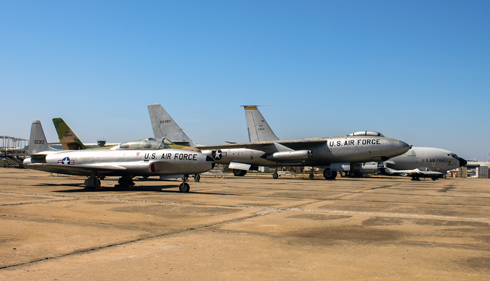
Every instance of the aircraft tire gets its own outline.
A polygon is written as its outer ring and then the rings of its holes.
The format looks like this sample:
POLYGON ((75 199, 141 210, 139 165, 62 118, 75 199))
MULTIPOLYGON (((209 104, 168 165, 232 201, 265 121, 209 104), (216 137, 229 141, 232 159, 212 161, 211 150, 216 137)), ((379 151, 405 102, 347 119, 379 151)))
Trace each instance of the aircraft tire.
POLYGON ((314 178, 314 174, 309 174, 309 178, 312 179, 314 178))
POLYGON ((198 174, 197 173, 194 177, 194 181, 196 182, 200 182, 200 175, 198 174))
POLYGON ((190 187, 189 184, 188 184, 184 182, 185 183, 180 184, 179 189, 180 192, 187 193, 190 191, 190 187))
POLYGON ((354 171, 350 171, 349 173, 349 177, 353 178, 356 177, 356 173, 354 171))
POLYGON ((244 170, 233 169, 233 172, 234 176, 245 176, 247 172, 248 171, 244 170))
POLYGON ((274 173, 273 176, 274 179, 277 179, 279 177, 277 173, 274 173))
POLYGON ((130 187, 134 186, 134 183, 132 179, 132 176, 122 176, 118 181, 119 185, 124 188, 130 187))
POLYGON ((337 172, 336 171, 326 170, 328 169, 324 170, 323 174, 325 178, 325 179, 330 180, 334 180, 336 178, 337 174, 337 172))

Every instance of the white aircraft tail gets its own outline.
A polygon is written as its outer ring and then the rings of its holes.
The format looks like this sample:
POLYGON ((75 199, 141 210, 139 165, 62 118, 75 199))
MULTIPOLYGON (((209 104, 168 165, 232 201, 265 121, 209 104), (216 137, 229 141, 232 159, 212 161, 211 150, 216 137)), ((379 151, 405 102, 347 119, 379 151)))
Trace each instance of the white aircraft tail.
POLYGON ((48 143, 46 139, 44 131, 40 121, 36 120, 32 123, 28 149, 28 154, 31 155, 50 150, 56 150, 52 148, 51 148, 48 143))
POLYGON ((165 110, 160 104, 152 104, 148 105, 148 109, 151 121, 153 132, 155 138, 165 138, 171 141, 176 144, 188 146, 195 147, 197 144, 189 138, 173 119, 165 110))
POLYGON ((275 141, 279 140, 279 139, 272 130, 258 109, 258 105, 240 105, 244 107, 247 124, 248 131, 249 135, 249 142, 271 141, 275 141))

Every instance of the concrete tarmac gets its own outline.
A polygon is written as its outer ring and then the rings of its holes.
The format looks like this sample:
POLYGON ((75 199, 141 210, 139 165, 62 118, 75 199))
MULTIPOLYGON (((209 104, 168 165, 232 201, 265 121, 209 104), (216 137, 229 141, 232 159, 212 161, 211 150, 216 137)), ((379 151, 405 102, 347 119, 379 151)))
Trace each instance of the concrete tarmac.
POLYGON ((0 280, 292 280, 487 280, 490 273, 490 179, 450 179, 413 181, 403 177, 376 177, 361 179, 340 178, 328 182, 318 175, 312 180, 301 175, 295 178, 287 176, 275 180, 269 175, 250 173, 244 177, 202 178, 200 184, 190 181, 191 193, 178 193, 179 181, 135 181, 136 187, 129 189, 114 188, 118 178, 102 180, 103 190, 85 190, 80 186, 85 177, 71 176, 54 176, 47 173, 29 170, 0 168, 0 280))

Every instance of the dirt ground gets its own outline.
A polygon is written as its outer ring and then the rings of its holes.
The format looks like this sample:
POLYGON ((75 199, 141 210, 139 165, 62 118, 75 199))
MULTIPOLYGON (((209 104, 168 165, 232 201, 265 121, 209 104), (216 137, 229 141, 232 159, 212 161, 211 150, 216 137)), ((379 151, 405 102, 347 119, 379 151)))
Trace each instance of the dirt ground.
POLYGON ((136 181, 136 187, 129 189, 114 188, 117 178, 102 180, 103 190, 85 190, 80 186, 85 178, 74 176, 58 176, 30 170, 0 168, 0 280, 249 280, 253 278, 260 280, 487 280, 490 272, 490 179, 451 179, 414 181, 401 177, 376 177, 361 179, 340 178, 328 182, 318 175, 314 178, 282 176, 275 181, 270 175, 248 174, 244 177, 202 178, 200 183, 190 182, 191 193, 178 193, 179 181, 136 181))

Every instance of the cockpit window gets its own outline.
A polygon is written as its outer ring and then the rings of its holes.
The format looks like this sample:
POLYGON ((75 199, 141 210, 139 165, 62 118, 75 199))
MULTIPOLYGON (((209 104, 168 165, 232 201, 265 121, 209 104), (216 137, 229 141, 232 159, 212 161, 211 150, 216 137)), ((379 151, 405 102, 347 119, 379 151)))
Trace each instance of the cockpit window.
POLYGON ((166 149, 170 147, 164 143, 151 138, 149 139, 145 139, 126 142, 119 145, 119 149, 128 150, 155 150, 166 149))
POLYGON ((416 154, 414 150, 411 149, 405 153, 406 156, 415 157, 416 157, 416 154))
POLYGON ((351 134, 348 135, 350 136, 374 136, 385 137, 384 135, 379 132, 373 131, 362 131, 358 132, 355 132, 351 134))

